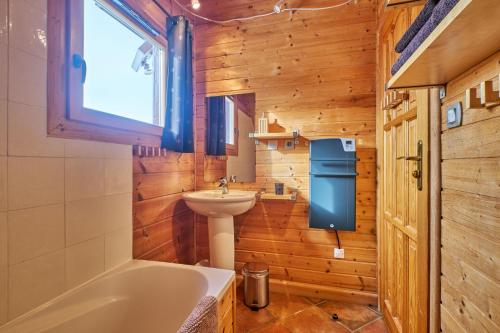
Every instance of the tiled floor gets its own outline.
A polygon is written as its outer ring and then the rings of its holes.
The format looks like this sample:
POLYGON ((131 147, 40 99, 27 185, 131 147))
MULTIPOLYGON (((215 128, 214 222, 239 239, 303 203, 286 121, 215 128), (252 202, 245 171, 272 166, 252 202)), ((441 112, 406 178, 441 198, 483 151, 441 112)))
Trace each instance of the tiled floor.
POLYGON ((243 304, 243 292, 239 287, 237 301, 236 332, 241 333, 338 333, 387 333, 386 327, 379 313, 374 309, 367 306, 315 299, 285 294, 271 293, 270 298, 270 304, 265 308, 258 311, 252 311, 243 304), (339 316, 337 320, 332 320, 331 316, 335 313, 339 316))

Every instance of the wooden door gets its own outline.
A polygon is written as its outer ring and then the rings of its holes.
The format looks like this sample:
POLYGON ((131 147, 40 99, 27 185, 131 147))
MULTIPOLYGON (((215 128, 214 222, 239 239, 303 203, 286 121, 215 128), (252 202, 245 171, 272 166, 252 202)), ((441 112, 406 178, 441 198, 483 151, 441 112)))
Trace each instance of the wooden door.
POLYGON ((429 90, 418 90, 396 96, 403 101, 393 108, 385 110, 382 171, 382 204, 380 257, 381 261, 381 304, 388 327, 393 332, 427 332, 428 310, 428 156, 428 118, 429 90), (419 177, 421 182, 419 187, 419 177))

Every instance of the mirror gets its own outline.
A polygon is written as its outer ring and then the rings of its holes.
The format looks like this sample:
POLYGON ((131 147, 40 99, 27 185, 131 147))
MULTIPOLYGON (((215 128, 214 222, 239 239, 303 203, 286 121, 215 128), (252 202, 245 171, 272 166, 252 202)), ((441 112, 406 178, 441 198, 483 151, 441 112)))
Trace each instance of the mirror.
POLYGON ((256 175, 255 168, 256 161, 255 146, 255 141, 248 135, 255 131, 255 93, 244 94, 206 97, 206 120, 205 151, 204 180, 208 182, 213 182, 225 176, 228 180, 235 176, 237 182, 255 182, 256 175))

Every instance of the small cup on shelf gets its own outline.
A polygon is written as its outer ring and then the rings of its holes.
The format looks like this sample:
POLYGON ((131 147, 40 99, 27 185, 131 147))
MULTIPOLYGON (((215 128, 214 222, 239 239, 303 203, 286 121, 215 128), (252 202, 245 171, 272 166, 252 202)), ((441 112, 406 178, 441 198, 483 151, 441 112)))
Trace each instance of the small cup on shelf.
POLYGON ((283 195, 284 193, 284 183, 275 183, 275 194, 278 195, 283 195))

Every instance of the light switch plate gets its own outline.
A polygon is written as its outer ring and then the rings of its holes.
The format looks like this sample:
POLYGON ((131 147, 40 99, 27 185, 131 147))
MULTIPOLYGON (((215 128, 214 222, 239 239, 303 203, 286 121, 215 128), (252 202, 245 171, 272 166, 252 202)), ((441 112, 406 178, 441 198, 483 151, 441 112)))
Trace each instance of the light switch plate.
POLYGON ((461 102, 458 102, 448 106, 446 109, 446 122, 447 128, 452 128, 456 127, 461 126, 462 120, 462 107, 461 102))
POLYGON ((344 259, 344 249, 334 248, 334 258, 344 259))

